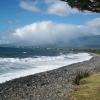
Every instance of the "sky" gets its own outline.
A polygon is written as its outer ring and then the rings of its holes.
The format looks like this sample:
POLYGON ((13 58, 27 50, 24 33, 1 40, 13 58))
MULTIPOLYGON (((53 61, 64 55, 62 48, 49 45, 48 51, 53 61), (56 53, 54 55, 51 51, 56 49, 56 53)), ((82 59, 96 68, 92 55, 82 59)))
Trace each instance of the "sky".
POLYGON ((44 45, 51 45, 59 43, 66 44, 70 39, 79 37, 83 36, 94 35, 100 35, 100 13, 94 13, 86 11, 82 12, 74 8, 73 10, 67 3, 66 3, 59 0, 1 0, 0 5, 0 44, 16 44, 37 46, 44 45))

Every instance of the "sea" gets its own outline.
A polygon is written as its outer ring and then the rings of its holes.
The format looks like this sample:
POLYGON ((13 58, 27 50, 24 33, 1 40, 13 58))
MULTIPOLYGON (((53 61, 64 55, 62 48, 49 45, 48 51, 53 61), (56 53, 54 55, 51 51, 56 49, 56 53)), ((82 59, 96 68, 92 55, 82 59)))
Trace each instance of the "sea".
POLYGON ((68 65, 84 61, 91 59, 92 57, 91 55, 85 52, 74 52, 67 50, 63 49, 59 49, 55 48, 56 49, 48 48, 23 48, 7 47, 0 47, 0 83, 2 83, 16 78, 23 77, 25 76, 34 74, 51 70, 56 69, 62 67, 66 65, 68 65))

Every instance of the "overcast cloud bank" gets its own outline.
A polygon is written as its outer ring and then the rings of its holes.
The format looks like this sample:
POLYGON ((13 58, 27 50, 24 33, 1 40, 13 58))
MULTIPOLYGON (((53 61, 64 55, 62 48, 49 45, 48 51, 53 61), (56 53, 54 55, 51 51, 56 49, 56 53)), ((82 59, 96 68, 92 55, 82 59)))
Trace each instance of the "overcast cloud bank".
POLYGON ((28 45, 37 46, 54 45, 59 45, 59 43, 63 45, 68 43, 71 40, 79 37, 95 35, 100 35, 100 18, 95 18, 97 19, 94 19, 88 22, 84 25, 77 25, 67 24, 57 23, 50 21, 45 21, 35 22, 29 25, 27 25, 21 28, 18 28, 12 32, 10 32, 6 34, 2 34, 2 36, 0 38, 0 44, 5 44, 9 43, 7 44, 28 45))

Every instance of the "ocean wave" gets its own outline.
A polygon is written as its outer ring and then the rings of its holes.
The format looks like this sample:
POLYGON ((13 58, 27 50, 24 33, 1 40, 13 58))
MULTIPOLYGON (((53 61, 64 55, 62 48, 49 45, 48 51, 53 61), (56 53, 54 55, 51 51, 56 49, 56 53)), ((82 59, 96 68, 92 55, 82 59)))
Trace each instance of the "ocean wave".
POLYGON ((17 78, 29 75, 42 72, 55 69, 59 68, 63 66, 68 65, 75 63, 80 62, 91 59, 93 57, 89 54, 87 53, 80 53, 74 54, 70 53, 65 55, 63 54, 59 56, 51 56, 53 57, 47 56, 38 56, 34 58, 29 57, 27 58, 0 58, 0 83, 16 78, 17 78))

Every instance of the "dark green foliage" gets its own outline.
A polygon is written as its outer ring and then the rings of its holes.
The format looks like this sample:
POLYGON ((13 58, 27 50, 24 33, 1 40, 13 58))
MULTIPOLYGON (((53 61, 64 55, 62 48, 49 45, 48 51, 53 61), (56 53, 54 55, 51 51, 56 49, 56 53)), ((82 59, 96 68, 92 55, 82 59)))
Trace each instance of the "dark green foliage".
POLYGON ((82 71, 79 71, 77 72, 75 77, 73 81, 74 84, 79 85, 80 83, 81 78, 82 79, 90 76, 90 72, 86 70, 82 71))
POLYGON ((100 48, 73 48, 75 49, 70 50, 72 49, 68 49, 71 51, 78 52, 86 52, 91 53, 100 54, 100 48))
POLYGON ((82 11, 85 10, 91 11, 94 12, 99 12, 100 14, 100 0, 62 0, 60 1, 65 1, 66 2, 73 8, 77 8, 82 11))

